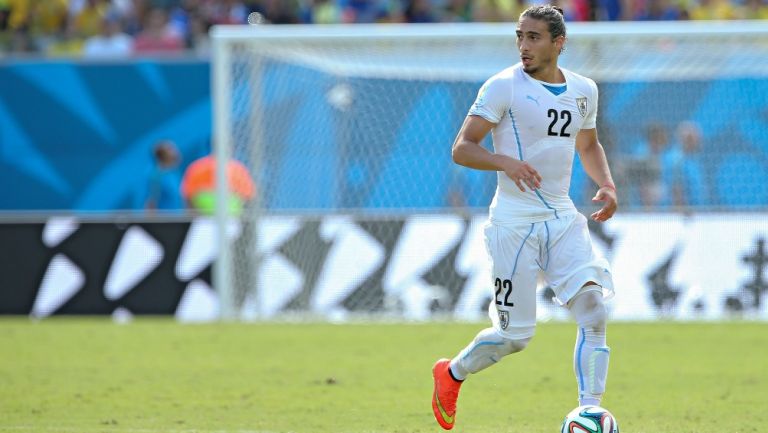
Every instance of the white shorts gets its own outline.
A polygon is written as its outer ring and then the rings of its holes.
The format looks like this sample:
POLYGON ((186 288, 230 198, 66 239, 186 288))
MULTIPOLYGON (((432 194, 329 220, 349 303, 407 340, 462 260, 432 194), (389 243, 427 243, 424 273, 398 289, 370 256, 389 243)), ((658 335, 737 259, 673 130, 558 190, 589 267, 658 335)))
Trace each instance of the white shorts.
POLYGON ((602 287, 603 294, 607 298, 613 295, 613 284, 608 262, 594 253, 585 217, 580 212, 543 222, 509 225, 489 222, 484 229, 486 247, 492 262, 493 297, 489 307, 489 315, 496 330, 507 338, 518 339, 532 337, 535 331, 536 319, 536 292, 539 271, 555 293, 555 300, 563 306, 579 292, 584 284, 591 281, 602 287))

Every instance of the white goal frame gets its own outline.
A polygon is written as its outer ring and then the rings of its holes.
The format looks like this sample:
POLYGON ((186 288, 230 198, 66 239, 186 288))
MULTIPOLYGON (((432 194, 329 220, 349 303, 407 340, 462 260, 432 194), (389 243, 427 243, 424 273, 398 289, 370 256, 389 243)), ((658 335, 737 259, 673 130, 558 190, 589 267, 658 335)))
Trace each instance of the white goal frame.
MULTIPOLYGON (((217 230, 218 254, 213 271, 213 285, 219 294, 222 320, 235 319, 231 274, 233 270, 231 243, 227 236, 229 217, 225 206, 227 194, 225 166, 232 152, 233 139, 230 108, 232 104, 231 76, 228 69, 232 63, 233 45, 255 41, 274 43, 304 39, 321 40, 326 43, 379 39, 405 43, 410 40, 424 39, 461 40, 479 39, 500 41, 510 54, 508 64, 515 63, 515 23, 469 23, 465 24, 385 24, 337 25, 270 25, 216 26, 211 29, 212 48, 213 151, 217 159, 217 204, 215 215, 217 230)), ((728 35, 768 35, 768 25, 763 21, 677 21, 673 22, 617 22, 569 23, 567 27, 569 41, 566 45, 565 61, 571 45, 580 44, 595 49, 618 38, 632 41, 640 47, 650 38, 694 41, 698 38, 710 38, 728 35)), ((639 77, 643 79, 668 79, 685 78, 706 79, 722 75, 722 63, 730 59, 709 59, 705 62, 686 65, 686 61, 680 61, 680 68, 674 70, 648 69, 624 69, 604 64, 593 58, 582 58, 581 67, 568 67, 596 80, 617 81, 639 77)), ((252 154, 257 161, 259 150, 264 145, 258 132, 261 126, 258 110, 252 113, 253 146, 252 154)), ((456 72, 457 78, 476 77, 486 78, 495 72, 481 65, 474 69, 469 65, 465 70, 456 72)), ((768 76, 768 67, 765 62, 745 71, 730 71, 729 74, 750 74, 761 77, 768 76)), ((396 75, 400 69, 392 67, 380 73, 396 75)), ((762 47, 766 51, 740 54, 768 55, 768 47, 762 47)), ((670 61, 675 62, 675 53, 670 53, 670 61)))

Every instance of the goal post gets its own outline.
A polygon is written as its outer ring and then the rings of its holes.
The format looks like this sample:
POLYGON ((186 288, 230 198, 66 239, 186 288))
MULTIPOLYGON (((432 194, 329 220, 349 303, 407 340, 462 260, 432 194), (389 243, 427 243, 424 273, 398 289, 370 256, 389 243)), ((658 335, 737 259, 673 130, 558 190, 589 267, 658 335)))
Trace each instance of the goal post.
MULTIPOLYGON (((323 318, 343 318, 353 314, 382 314, 395 317, 429 318, 437 312, 467 318, 480 311, 487 297, 480 273, 485 251, 477 234, 494 189, 495 174, 459 168, 450 161, 450 145, 483 80, 518 61, 513 23, 473 24, 301 25, 214 26, 213 30, 212 85, 215 154, 220 168, 229 157, 245 163, 256 182, 257 196, 237 218, 225 209, 224 169, 218 172, 216 221, 219 237, 214 279, 223 318, 316 315, 323 318), (227 227, 234 222, 241 228, 236 235, 227 227)), ((631 151, 650 123, 659 122, 673 134, 678 123, 697 121, 705 138, 715 141, 732 134, 745 138, 720 151, 705 145, 703 179, 706 186, 706 201, 690 204, 693 210, 745 209, 760 202, 763 192, 731 198, 720 181, 742 163, 761 161, 750 157, 768 149, 750 149, 748 142, 764 143, 758 119, 740 119, 739 110, 760 109, 751 92, 768 92, 768 26, 763 22, 601 23, 569 23, 567 45, 559 64, 596 81, 601 90, 599 131, 621 192, 634 195, 620 198, 628 211, 674 210, 677 203, 642 204, 645 192, 632 192, 638 178, 654 175, 654 167, 638 170, 631 151), (731 92, 739 103, 711 100, 731 92)), ((577 162, 573 175, 572 194, 577 207, 588 209, 591 184, 577 162)), ((762 180, 762 173, 743 180, 744 173, 735 173, 741 181, 762 180)))

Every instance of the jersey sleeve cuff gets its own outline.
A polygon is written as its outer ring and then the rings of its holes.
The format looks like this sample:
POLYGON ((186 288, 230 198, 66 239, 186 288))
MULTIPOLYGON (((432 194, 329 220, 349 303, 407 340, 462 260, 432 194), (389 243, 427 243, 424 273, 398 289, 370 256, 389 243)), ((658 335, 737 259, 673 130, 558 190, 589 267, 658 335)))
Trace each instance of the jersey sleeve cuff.
POLYGON ((500 119, 499 117, 487 110, 480 110, 472 109, 474 110, 470 110, 468 114, 471 115, 479 116, 495 124, 499 123, 500 119))

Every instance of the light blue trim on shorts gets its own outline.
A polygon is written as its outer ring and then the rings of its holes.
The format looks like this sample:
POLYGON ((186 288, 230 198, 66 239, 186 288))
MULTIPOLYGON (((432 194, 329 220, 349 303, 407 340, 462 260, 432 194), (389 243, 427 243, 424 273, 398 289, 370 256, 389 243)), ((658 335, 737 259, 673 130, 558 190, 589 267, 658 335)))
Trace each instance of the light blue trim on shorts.
POLYGON ((516 269, 518 262, 519 256, 527 240, 531 234, 534 228, 534 223, 531 223, 531 227, 528 233, 523 240, 517 253, 516 256, 511 276, 515 276, 516 269))
POLYGON ((536 263, 543 271, 547 270, 550 259, 550 252, 549 248, 550 238, 550 234, 548 226, 547 221, 544 221, 544 223, 546 231, 546 236, 547 236, 545 245, 546 251, 546 264, 547 265, 543 266, 538 261, 537 259, 536 263))

